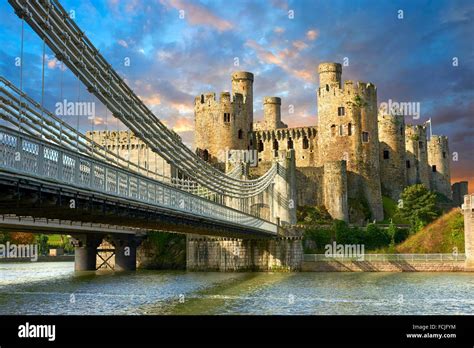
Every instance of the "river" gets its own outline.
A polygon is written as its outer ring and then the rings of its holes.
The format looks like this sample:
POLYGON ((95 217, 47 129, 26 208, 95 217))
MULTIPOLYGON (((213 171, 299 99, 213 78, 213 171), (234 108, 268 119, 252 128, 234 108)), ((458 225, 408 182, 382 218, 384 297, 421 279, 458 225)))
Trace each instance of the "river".
POLYGON ((130 273, 91 272, 75 274, 73 262, 0 263, 0 314, 39 314, 43 315, 78 314, 127 314, 131 315, 178 314, 281 314, 285 315, 302 314, 326 315, 331 314, 442 314, 474 314, 474 274, 470 273, 275 273, 234 273, 167 271, 154 271, 142 270, 130 273))

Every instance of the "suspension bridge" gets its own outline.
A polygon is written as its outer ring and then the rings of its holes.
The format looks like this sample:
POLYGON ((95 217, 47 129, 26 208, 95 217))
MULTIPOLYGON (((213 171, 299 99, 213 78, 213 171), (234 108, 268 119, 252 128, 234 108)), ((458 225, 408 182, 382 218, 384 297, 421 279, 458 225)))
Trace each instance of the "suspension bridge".
MULTIPOLYGON (((76 270, 93 270, 96 266, 96 250, 106 235, 115 247, 115 269, 134 270, 136 262, 136 248, 148 231, 162 231, 245 240, 282 240, 286 226, 295 222, 294 179, 294 154, 281 152, 265 175, 249 180, 247 164, 237 163, 226 173, 208 163, 197 155, 145 105, 100 53, 57 0, 30 1, 8 0, 21 22, 20 82, 16 84, 0 76, 0 213, 0 229, 36 232, 60 231, 73 235, 76 242, 76 270), (155 167, 151 170, 147 161, 136 162, 106 144, 98 143, 79 130, 79 116, 75 126, 44 107, 46 47, 51 50, 64 69, 68 68, 89 93, 97 98, 114 118, 122 123, 128 131, 143 142, 152 156, 158 157, 173 169, 169 175, 155 167), (42 41, 41 102, 36 101, 24 91, 23 57, 25 40, 24 31, 25 24, 30 26, 42 41), (262 214, 262 206, 267 206, 269 213, 262 214)), ((248 262, 253 262, 256 253, 251 246, 245 253, 248 262)), ((197 250, 187 257, 203 258, 197 250)), ((239 258, 241 253, 232 252, 234 259, 239 258)))

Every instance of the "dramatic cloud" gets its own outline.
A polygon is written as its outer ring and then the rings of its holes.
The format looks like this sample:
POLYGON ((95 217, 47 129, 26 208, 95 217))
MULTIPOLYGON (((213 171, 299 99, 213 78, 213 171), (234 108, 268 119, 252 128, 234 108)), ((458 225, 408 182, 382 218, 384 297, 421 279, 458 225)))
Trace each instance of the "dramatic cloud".
POLYGON ((220 18, 214 14, 202 5, 198 5, 194 2, 182 0, 159 0, 162 4, 170 8, 173 8, 179 11, 183 11, 180 15, 185 19, 192 25, 203 25, 212 27, 220 31, 224 31, 232 29, 233 25, 228 21, 220 18))

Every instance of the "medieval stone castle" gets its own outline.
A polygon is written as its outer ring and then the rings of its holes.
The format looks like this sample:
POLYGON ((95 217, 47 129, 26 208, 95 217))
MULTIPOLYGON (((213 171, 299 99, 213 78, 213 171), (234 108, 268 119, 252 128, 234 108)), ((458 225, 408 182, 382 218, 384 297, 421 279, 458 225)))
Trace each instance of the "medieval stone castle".
POLYGON ((195 97, 195 145, 197 154, 207 161, 219 165, 222 160, 219 156, 223 150, 254 150, 258 152, 258 167, 266 168, 282 150, 294 151, 296 165, 297 205, 324 205, 333 218, 349 221, 359 220, 354 206, 361 203, 370 210, 371 219, 383 220, 382 195, 398 200, 402 191, 406 186, 418 183, 451 198, 449 147, 447 137, 434 135, 427 141, 426 125, 405 125, 405 117, 392 112, 381 113, 377 106, 377 89, 373 83, 342 81, 342 66, 337 63, 321 63, 318 69, 320 83, 317 92, 318 122, 317 126, 290 128, 281 120, 281 99, 277 97, 264 97, 264 118, 262 122, 253 122, 253 74, 249 72, 237 72, 232 75, 232 92, 223 92, 217 101, 215 93, 205 93, 195 97))

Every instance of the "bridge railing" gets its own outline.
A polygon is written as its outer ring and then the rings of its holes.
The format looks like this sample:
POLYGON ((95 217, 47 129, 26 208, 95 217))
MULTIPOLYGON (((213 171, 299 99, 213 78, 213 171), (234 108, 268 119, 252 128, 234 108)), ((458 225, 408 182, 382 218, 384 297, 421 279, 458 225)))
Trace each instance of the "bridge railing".
POLYGON ((166 184, 106 163, 96 159, 83 155, 5 127, 0 127, 0 170, 4 170, 27 175, 69 186, 85 189, 160 207, 167 208, 195 215, 244 226, 250 229, 258 229, 270 234, 277 234, 277 225, 228 207, 180 190, 166 184))

